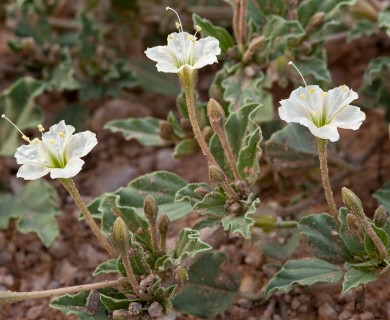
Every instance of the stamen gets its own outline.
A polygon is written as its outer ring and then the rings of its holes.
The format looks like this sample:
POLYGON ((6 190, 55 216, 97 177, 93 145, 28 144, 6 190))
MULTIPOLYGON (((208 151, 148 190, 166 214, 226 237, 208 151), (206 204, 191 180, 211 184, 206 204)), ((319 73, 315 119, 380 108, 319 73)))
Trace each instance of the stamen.
POLYGON ((301 99, 305 99, 306 98, 304 94, 302 94, 299 96, 301 99))
POLYGON ((177 11, 169 7, 166 7, 166 10, 170 10, 173 11, 176 15, 178 19, 179 23, 180 29, 178 28, 181 32, 185 32, 183 30, 182 23, 178 14, 177 11))
POLYGON ((343 85, 342 87, 342 91, 345 92, 347 92, 349 88, 347 87, 349 86, 343 85))
POLYGON ((173 40, 174 38, 175 37, 171 34, 169 35, 168 36, 168 40, 173 40))
POLYGON ((56 141, 54 141, 56 140, 52 138, 49 140, 50 144, 54 145, 56 141))
POLYGON ((315 89, 314 88, 310 88, 309 92, 310 94, 314 94, 315 93, 315 89))
POLYGON ((34 138, 33 141, 35 144, 39 144, 40 142, 41 141, 37 138, 34 138))
POLYGON ((59 132, 60 139, 61 138, 65 138, 65 134, 63 132, 59 132))
POLYGON ((180 30, 181 25, 180 24, 179 22, 175 22, 176 28, 180 30))
POLYGON ((23 139, 28 142, 30 142, 29 136, 28 138, 12 121, 4 114, 3 113, 1 117, 5 119, 15 127, 19 132, 22 136, 22 140, 23 139))
POLYGON ((291 61, 290 60, 288 64, 293 66, 297 71, 301 77, 305 85, 306 88, 307 86, 306 82, 302 74, 295 64, 291 61))
POLYGON ((44 127, 40 124, 37 125, 39 126, 37 126, 40 132, 43 133, 45 131, 44 127))
POLYGON ((328 94, 328 92, 323 92, 322 95, 324 97, 326 97, 328 94))

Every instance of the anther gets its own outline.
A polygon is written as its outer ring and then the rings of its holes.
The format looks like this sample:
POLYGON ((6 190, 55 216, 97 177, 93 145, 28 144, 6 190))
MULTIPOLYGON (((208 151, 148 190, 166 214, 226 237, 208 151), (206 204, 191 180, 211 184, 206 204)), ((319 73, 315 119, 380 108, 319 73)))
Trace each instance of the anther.
MULTIPOLYGON (((184 32, 182 27, 182 23, 178 14, 177 11, 169 7, 166 7, 166 10, 170 10, 174 12, 175 13, 177 17, 179 22, 178 23, 179 27, 177 28, 182 32, 184 32)), ((176 25, 177 27, 177 24, 176 25)))
POLYGON ((179 29, 180 29, 181 26, 179 22, 175 22, 176 28, 179 29))
POLYGON ((314 88, 310 88, 309 91, 310 94, 314 94, 315 93, 315 89, 314 88))
POLYGON ((65 138, 65 134, 63 132, 59 132, 60 139, 61 138, 65 138))
POLYGON ((30 142, 30 141, 29 137, 24 134, 8 117, 4 114, 3 113, 1 117, 5 119, 15 127, 19 132, 22 136, 22 140, 23 139, 28 142, 30 142))
POLYGON ((55 143, 55 139, 52 138, 49 140, 50 144, 54 145, 55 143))
POLYGON ((37 126, 39 131, 42 133, 46 130, 44 128, 41 124, 37 124, 39 125, 37 126))
POLYGON ((305 95, 303 94, 302 93, 299 97, 302 99, 305 99, 305 95))
POLYGON ((297 71, 301 77, 305 85, 306 88, 307 86, 306 82, 302 74, 295 64, 291 61, 289 61, 288 64, 293 66, 297 71))

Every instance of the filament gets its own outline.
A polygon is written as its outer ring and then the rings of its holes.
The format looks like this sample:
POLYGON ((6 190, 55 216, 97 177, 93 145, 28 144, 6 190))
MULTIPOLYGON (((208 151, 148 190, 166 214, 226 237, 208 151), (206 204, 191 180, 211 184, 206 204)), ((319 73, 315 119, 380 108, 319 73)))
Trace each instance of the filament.
POLYGON ((301 77, 305 85, 306 88, 307 86, 307 84, 302 74, 295 64, 291 61, 289 61, 288 64, 293 66, 299 74, 301 77))

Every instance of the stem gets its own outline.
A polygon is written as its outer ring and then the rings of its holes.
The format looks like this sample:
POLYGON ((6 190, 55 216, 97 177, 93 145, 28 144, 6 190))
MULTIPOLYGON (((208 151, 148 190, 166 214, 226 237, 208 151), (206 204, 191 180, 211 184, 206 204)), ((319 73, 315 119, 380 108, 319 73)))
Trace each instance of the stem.
POLYGON ((333 216, 337 224, 339 224, 338 217, 338 212, 333 195, 329 179, 329 176, 327 160, 327 144, 328 140, 324 139, 316 138, 317 145, 318 149, 320 165, 321 175, 324 190, 326 199, 330 210, 331 215, 333 216))
POLYGON ((246 41, 247 33, 247 0, 240 0, 239 22, 239 31, 241 40, 240 41, 242 46, 244 46, 246 41))
POLYGON ((118 258, 118 253, 112 246, 107 239, 103 234, 93 218, 92 215, 85 204, 78 191, 71 177, 66 179, 58 179, 63 185, 77 205, 81 211, 86 221, 92 230, 94 234, 98 239, 100 243, 113 258, 118 258))
POLYGON ((363 216, 359 216, 360 218, 359 220, 363 223, 363 227, 373 242, 375 246, 378 250, 382 259, 386 259, 388 256, 387 250, 383 243, 367 220, 367 219, 364 213, 363 216))
POLYGON ((296 221, 285 221, 277 222, 274 224, 270 224, 269 222, 259 221, 255 221, 254 225, 255 227, 264 228, 269 228, 271 227, 275 229, 290 229, 295 228, 298 226, 298 222, 296 221))
POLYGON ((153 252, 155 255, 159 254, 160 250, 159 252, 158 237, 157 231, 157 227, 154 223, 154 225, 150 225, 149 230, 151 236, 152 248, 153 252))
POLYGON ((120 280, 115 280, 113 281, 107 281, 90 284, 80 285, 70 287, 39 291, 27 292, 20 292, 0 291, 0 305, 28 300, 31 299, 46 298, 59 295, 76 293, 84 291, 88 291, 101 288, 114 287, 120 286, 120 280))

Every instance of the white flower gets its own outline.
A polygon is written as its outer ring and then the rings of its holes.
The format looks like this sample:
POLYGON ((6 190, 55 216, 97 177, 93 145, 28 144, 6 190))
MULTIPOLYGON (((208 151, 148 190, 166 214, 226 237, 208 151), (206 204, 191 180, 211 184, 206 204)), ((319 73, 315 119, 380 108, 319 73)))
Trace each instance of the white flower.
POLYGON ((328 139, 333 142, 339 140, 339 134, 337 128, 357 130, 366 117, 364 112, 358 107, 349 104, 354 100, 358 98, 358 94, 344 85, 325 92, 318 86, 314 85, 310 85, 305 87, 300 87, 293 91, 288 99, 281 100, 281 106, 278 110, 281 119, 287 122, 295 122, 308 127, 312 134, 323 139, 328 139))
POLYGON ((157 62, 157 68, 159 72, 174 73, 178 73, 186 66, 192 69, 199 69, 207 65, 212 64, 218 61, 216 56, 220 54, 221 50, 219 46, 219 41, 213 37, 208 37, 198 40, 192 35, 186 32, 176 32, 168 35, 168 45, 149 48, 145 51, 146 56, 150 59, 157 62))
MULTIPOLYGON (((74 176, 79 173, 84 163, 80 158, 88 154, 97 143, 96 135, 89 131, 82 132, 73 135, 75 128, 70 125, 66 125, 64 121, 59 122, 61 123, 52 126, 48 132, 42 134, 42 139, 35 138, 27 145, 23 145, 17 149, 15 156, 17 163, 22 165, 16 175, 27 180, 34 180, 40 178, 49 173, 51 178, 69 178, 74 176)), ((45 131, 42 126, 38 126, 41 132, 45 131)))

